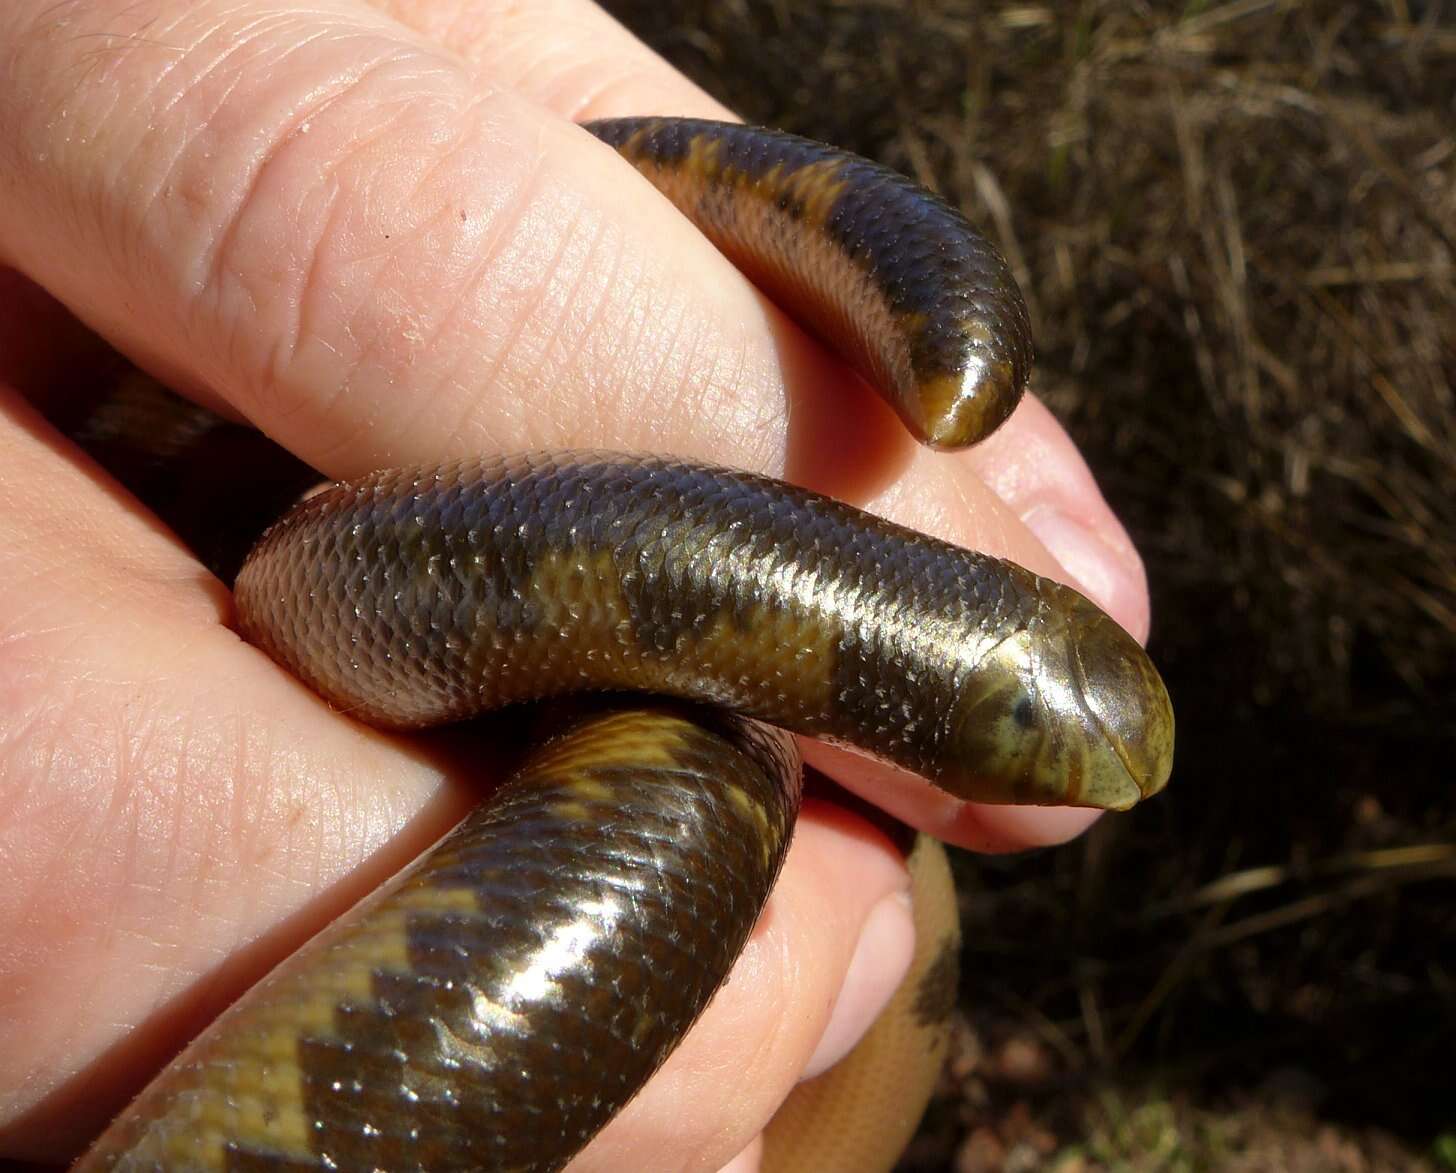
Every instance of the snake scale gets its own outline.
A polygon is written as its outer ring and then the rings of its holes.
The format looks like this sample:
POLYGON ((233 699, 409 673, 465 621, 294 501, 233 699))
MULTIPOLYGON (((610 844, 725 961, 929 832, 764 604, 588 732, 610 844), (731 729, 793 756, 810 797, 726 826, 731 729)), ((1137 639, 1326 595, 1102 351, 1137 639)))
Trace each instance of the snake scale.
MULTIPOLYGON (((799 759, 785 730, 841 741, 908 768, 963 799, 1124 808, 1162 788, 1171 770, 1173 719, 1164 686, 1137 642, 1079 593, 998 559, 931 540, 824 497, 754 475, 658 458, 604 453, 540 453, 385 471, 311 495, 264 533, 238 575, 235 591, 242 633, 345 713, 388 729, 421 728, 520 702, 589 691, 611 699, 565 706, 516 773, 439 846, 271 973, 159 1075, 82 1159, 78 1169, 356 1170, 555 1169, 564 1166, 651 1075, 711 998, 752 929, 786 853, 800 796, 799 759)), ((982 439, 1015 408, 1032 362, 1026 308, 1004 261, 950 206, 884 167, 806 139, 734 124, 657 117, 592 123, 585 127, 636 167, 753 280, 874 384, 923 443, 955 449, 982 439)), ((888 1168, 924 1103, 930 1083, 921 1074, 884 1153, 829 1157, 771 1129, 767 1162, 776 1168, 888 1168)), ((907 1063, 939 1062, 935 1043, 918 1043, 907 1063)))

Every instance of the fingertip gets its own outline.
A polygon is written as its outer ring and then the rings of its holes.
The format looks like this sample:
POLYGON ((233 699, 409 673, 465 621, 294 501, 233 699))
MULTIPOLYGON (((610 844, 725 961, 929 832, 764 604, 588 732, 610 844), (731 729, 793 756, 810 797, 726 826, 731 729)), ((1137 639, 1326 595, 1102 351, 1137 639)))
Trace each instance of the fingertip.
POLYGON ((1145 642, 1149 627, 1150 611, 1145 570, 1140 558, 1127 540, 1114 545, 1103 532, 1106 528, 1075 517, 1052 505, 1042 505, 1022 517, 1024 524, 1056 559, 1078 589, 1111 616, 1140 642, 1145 642))
POLYGON ((838 1063, 854 1048, 881 1013, 908 971, 916 944, 910 893, 900 889, 880 899, 868 912, 828 1022, 800 1078, 811 1079, 838 1063))
POLYGON ((1063 425, 1035 395, 1026 395, 1002 428, 964 455, 965 464, 1006 504, 1067 572, 1061 577, 1080 589, 1141 641, 1149 628, 1145 569, 1129 536, 1106 501, 1089 466, 1063 425))

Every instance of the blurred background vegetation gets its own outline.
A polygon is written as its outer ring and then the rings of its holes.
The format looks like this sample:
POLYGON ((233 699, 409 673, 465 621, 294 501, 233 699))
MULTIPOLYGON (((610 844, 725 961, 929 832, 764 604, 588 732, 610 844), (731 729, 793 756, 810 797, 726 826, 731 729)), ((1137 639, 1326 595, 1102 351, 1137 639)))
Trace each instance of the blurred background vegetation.
POLYGON ((1009 257, 1031 305, 1040 352, 1035 387, 1071 429, 1146 556, 1154 603, 1153 649, 1179 708, 1179 761, 1169 794, 1066 848, 1011 860, 960 859, 966 933, 963 1028, 943 1093, 906 1162, 906 1169, 1456 1170, 1456 235, 1456 5, 1410 1, 1042 4, 955 0, 608 0, 617 17, 746 118, 844 145, 912 174, 960 204, 1009 257))

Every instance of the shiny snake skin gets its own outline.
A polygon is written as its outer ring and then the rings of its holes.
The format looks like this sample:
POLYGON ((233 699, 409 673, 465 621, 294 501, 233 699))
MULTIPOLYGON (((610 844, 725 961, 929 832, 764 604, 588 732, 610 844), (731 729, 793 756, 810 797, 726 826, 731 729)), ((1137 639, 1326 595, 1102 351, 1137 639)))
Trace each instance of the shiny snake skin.
POLYGON ((601 1127, 603 1105, 620 1106, 650 1075, 711 996, 741 948, 783 860, 798 801, 798 758, 783 739, 728 716, 634 708, 574 721, 396 885, 341 919, 263 981, 139 1098, 80 1168, 264 1170, 385 1169, 542 1169, 556 1167, 601 1127))
MULTIPOLYGON (((152 1083, 83 1159, 78 1169, 359 1170, 560 1169, 643 1084, 709 1001, 757 919, 787 847, 798 800, 798 761, 787 740, 752 719, 848 743, 916 771, 963 798, 1124 808, 1162 788, 1171 768, 1173 721, 1166 691, 1138 644, 1079 594, 1008 563, 928 539, 831 500, 757 476, 663 459, 597 453, 546 453, 383 472, 309 496, 261 537, 236 580, 242 632, 346 713, 388 728, 416 728, 559 693, 636 690, 685 700, 574 708, 501 790, 425 858, 299 951, 227 1012, 152 1083)), ((1031 357, 1023 307, 1002 261, 948 206, 868 162, 775 132, 688 120, 655 119, 593 124, 784 305, 857 361, 922 437, 945 446, 984 435, 1014 407, 1031 357)), ((799 1098, 803 1118, 771 1129, 765 1168, 888 1169, 928 1097, 955 987, 953 902, 948 921, 921 920, 916 977, 895 1011, 929 1032, 894 1042, 878 1026, 861 1051, 882 1069, 878 1084, 847 1076, 799 1098), (885 1088, 885 1069, 906 1102, 875 1151, 829 1150, 854 1115, 874 1122, 876 1107, 844 1100, 846 1088, 885 1088)), ((943 859, 927 842, 911 866, 949 891, 943 859)))
POLYGON ((906 177, 856 155, 797 136, 730 123, 678 118, 627 118, 585 123, 586 128, 615 149, 653 183, 742 271, 852 364, 898 413, 915 438, 936 448, 963 448, 984 438, 1009 416, 1021 397, 1032 364, 1032 340, 1025 302, 1003 258, 956 210, 906 177))
POLYGON ((1122 809, 1163 787, 1172 739, 1161 681, 1136 642, 1079 593, 1003 561, 930 539, 829 499, 754 475, 654 458, 565 453, 460 461, 439 468, 386 471, 314 494, 261 537, 235 587, 244 634, 336 706, 378 727, 413 728, 453 721, 519 701, 578 691, 636 689, 721 704, 790 730, 853 744, 928 778, 957 796, 991 802, 1063 803, 1122 809))

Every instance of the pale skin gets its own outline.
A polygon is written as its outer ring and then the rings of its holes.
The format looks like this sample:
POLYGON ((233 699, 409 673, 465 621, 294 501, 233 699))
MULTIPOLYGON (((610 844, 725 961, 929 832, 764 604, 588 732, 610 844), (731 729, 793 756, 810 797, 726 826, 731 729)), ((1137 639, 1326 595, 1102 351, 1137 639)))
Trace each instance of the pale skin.
MULTIPOLYGON (((0 875, 0 1156, 62 1161, 191 1033, 283 955, 441 834, 490 775, 488 749, 456 754, 373 733, 326 708, 230 631, 228 592, 35 413, 60 382, 84 380, 91 350, 68 312, 172 384, 257 425, 327 474, 535 446, 591 446, 701 457, 790 478, 960 544, 990 551, 1079 586, 1139 636, 1149 615, 1140 562, 1067 436, 1032 397, 990 442, 954 457, 917 449, 872 396, 778 312, 630 169, 571 122, 634 113, 732 116, 584 0, 311 0, 10 0, 0 7, 0 267, 0 390, 0 875)), ((793 1082, 844 1053, 903 972, 911 944, 903 867, 885 842, 843 812, 810 806, 769 912, 728 985, 665 1070, 573 1167, 754 1170, 760 1128, 793 1082)), ((961 845, 999 851, 1066 840, 1088 825, 1087 812, 974 807, 866 762, 809 745, 810 760, 905 820, 961 845)))

